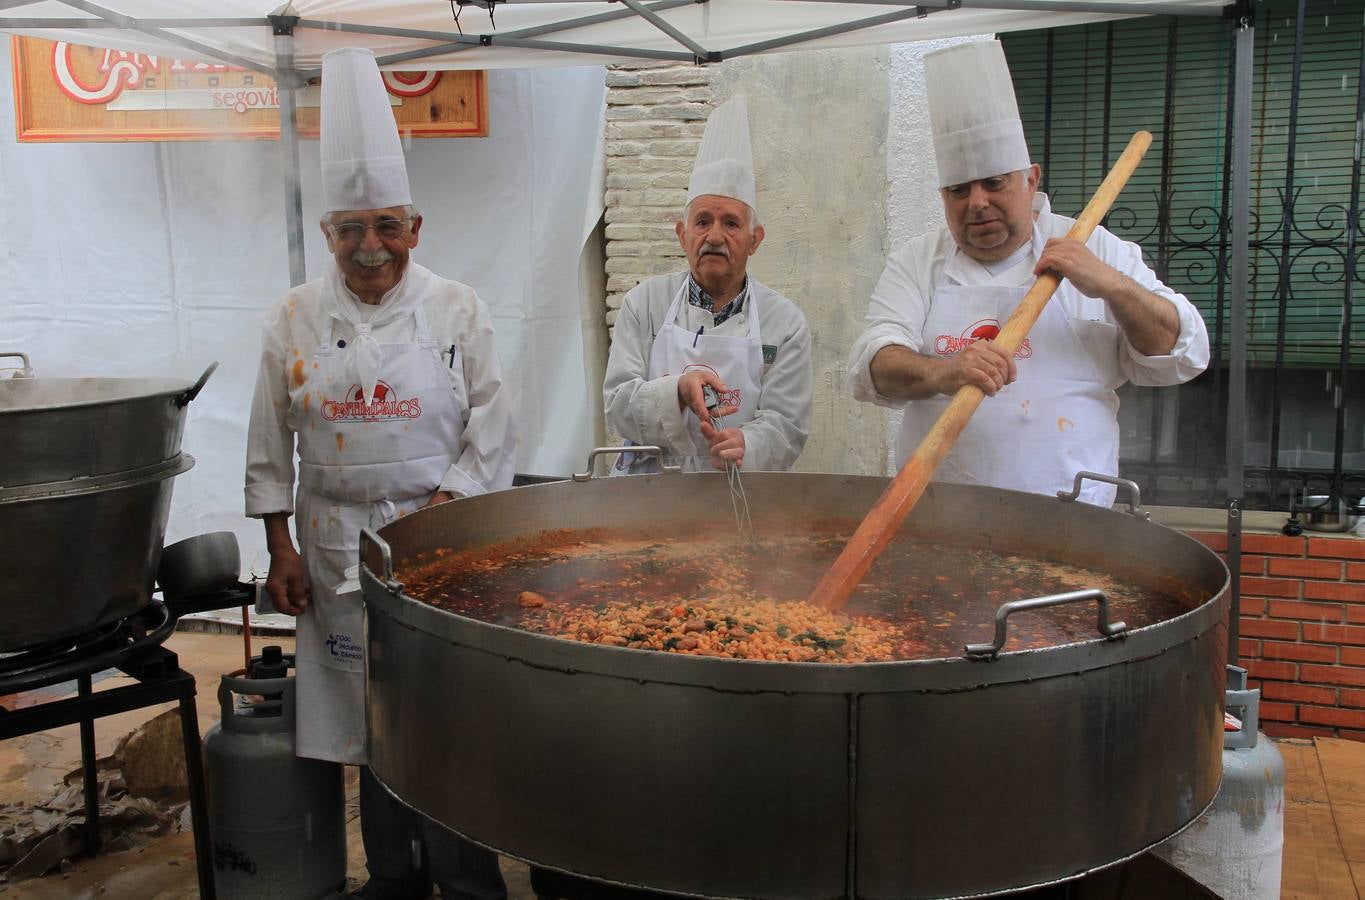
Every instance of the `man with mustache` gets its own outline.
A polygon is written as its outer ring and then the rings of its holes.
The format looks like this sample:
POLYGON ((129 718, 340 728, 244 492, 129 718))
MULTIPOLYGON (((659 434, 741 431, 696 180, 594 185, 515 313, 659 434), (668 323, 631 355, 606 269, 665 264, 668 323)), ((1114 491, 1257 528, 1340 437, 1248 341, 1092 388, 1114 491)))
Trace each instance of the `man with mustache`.
MULTIPOLYGON (((869 305, 866 330, 850 351, 849 382, 855 398, 905 410, 897 447, 898 467, 912 454, 959 388, 973 383, 988 395, 934 475, 939 480, 1045 493, 1071 489, 1077 471, 1118 474, 1118 388, 1128 380, 1141 385, 1172 385, 1192 379, 1207 367, 1210 349, 1203 319, 1187 298, 1164 285, 1143 261, 1140 248, 1099 227, 1085 243, 1064 237, 1075 221, 1051 212, 1047 196, 1036 191, 1042 170, 1030 160, 1003 51, 998 41, 977 41, 925 54, 926 85, 946 226, 915 239, 890 257, 869 305), (1011 356, 992 340, 1039 274, 1050 271, 1064 279, 1022 346, 1011 356)), ((1080 499, 1106 507, 1114 502, 1115 487, 1088 479, 1080 499)))
POLYGON ((292 290, 267 318, 248 438, 246 513, 264 520, 270 560, 266 589, 276 609, 297 617, 296 692, 298 756, 360 766, 360 815, 370 881, 353 896, 374 900, 416 900, 430 895, 434 878, 445 897, 506 898, 495 854, 466 842, 397 802, 366 766, 362 598, 355 578, 360 529, 377 528, 418 508, 511 486, 516 451, 508 391, 503 385, 489 310, 470 287, 436 275, 410 259, 423 223, 412 203, 400 138, 372 52, 348 47, 323 56, 320 152, 326 213, 320 224, 335 262, 322 276, 292 290), (298 549, 288 529, 294 514, 298 549), (296 443, 298 456, 297 499, 294 495, 296 443))
MULTIPOLYGON (((603 389, 607 423, 630 443, 661 446, 669 463, 681 464, 687 472, 725 468, 729 462, 749 470, 786 470, 793 466, 810 432, 812 397, 810 337, 803 314, 796 305, 747 274, 747 261, 764 240, 764 229, 758 220, 745 98, 736 97, 714 110, 708 121, 690 181, 686 207, 674 230, 690 267, 686 271, 647 279, 626 294, 616 322, 603 389), (713 409, 708 410, 706 390, 714 390, 713 409), (724 417, 721 429, 712 424, 713 413, 724 417)), ((613 474, 657 471, 658 460, 627 455, 617 462, 613 474)))

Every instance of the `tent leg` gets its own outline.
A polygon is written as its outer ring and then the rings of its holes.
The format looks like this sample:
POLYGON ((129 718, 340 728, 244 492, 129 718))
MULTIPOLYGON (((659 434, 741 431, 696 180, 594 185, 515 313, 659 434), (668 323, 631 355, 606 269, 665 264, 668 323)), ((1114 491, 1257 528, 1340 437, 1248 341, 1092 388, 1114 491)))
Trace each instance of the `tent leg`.
POLYGON ((1253 66, 1254 24, 1248 4, 1236 25, 1234 77, 1233 130, 1233 169, 1231 213, 1232 253, 1229 273, 1231 308, 1230 322, 1229 391, 1227 422, 1227 508, 1228 564, 1231 575, 1228 662, 1236 665, 1239 659, 1240 569, 1246 416, 1246 307, 1248 283, 1250 147, 1253 66))
POLYGON ((294 40, 291 28, 286 34, 277 26, 275 39, 276 63, 280 76, 278 84, 280 102, 279 107, 281 137, 280 144, 285 193, 285 213, 291 286, 298 286, 306 280, 301 194, 299 144, 296 114, 296 92, 299 82, 294 66, 294 40))

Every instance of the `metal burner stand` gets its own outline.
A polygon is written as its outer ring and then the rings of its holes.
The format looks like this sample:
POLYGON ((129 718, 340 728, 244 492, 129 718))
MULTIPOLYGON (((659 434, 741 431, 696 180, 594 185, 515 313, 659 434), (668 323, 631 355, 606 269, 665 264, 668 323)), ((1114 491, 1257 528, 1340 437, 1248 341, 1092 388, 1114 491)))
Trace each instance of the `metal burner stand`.
MULTIPOLYGON (((169 702, 179 703, 200 896, 206 900, 216 899, 201 744, 195 701, 196 687, 194 676, 180 668, 176 654, 160 645, 174 629, 177 616, 192 610, 177 603, 174 612, 155 601, 138 615, 99 632, 0 661, 0 696, 76 680, 78 696, 46 702, 16 710, 0 710, 0 740, 79 723, 82 758, 85 813, 84 844, 87 854, 94 857, 100 846, 94 719, 169 702), (134 684, 93 692, 92 675, 115 667, 136 680, 134 684)), ((217 609, 241 602, 236 593, 229 591, 196 600, 195 608, 217 609)))

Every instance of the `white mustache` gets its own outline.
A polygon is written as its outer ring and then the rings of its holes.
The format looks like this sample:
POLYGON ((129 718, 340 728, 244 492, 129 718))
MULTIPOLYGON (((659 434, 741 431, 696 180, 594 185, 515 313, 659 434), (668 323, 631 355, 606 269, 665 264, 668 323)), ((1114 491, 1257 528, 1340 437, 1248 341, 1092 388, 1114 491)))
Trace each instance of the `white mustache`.
POLYGON ((723 244, 718 244, 704 243, 701 248, 699 256, 711 254, 720 255, 728 260, 730 256, 728 248, 723 244))
POLYGON ((392 260, 393 254, 382 248, 374 251, 358 250, 351 255, 351 261, 363 266, 370 267, 378 267, 392 260))

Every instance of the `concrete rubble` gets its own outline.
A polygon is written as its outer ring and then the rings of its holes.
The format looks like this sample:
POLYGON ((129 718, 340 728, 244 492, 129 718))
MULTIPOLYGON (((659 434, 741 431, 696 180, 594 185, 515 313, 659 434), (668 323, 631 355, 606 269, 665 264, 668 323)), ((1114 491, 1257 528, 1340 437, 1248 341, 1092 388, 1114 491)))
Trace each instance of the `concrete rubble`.
MULTIPOLYGON (((188 792, 178 711, 172 710, 155 717, 122 739, 111 755, 97 761, 99 824, 102 853, 117 853, 143 846, 160 837, 186 830, 188 792)), ((85 809, 82 770, 78 768, 65 775, 62 785, 50 799, 37 803, 13 803, 0 805, 0 881, 15 883, 59 871, 69 871, 73 860, 84 852, 85 809)))

